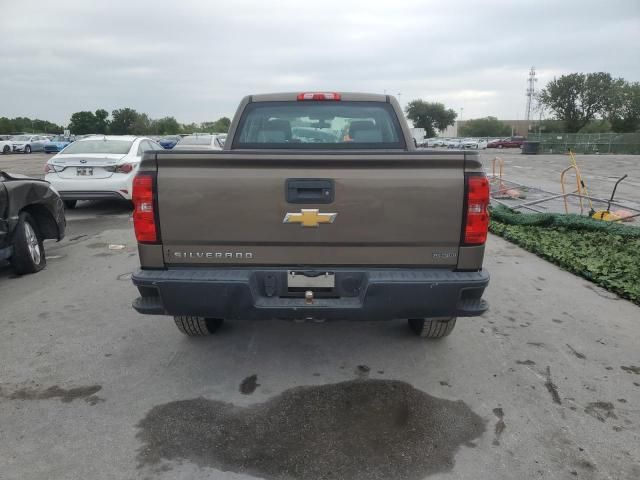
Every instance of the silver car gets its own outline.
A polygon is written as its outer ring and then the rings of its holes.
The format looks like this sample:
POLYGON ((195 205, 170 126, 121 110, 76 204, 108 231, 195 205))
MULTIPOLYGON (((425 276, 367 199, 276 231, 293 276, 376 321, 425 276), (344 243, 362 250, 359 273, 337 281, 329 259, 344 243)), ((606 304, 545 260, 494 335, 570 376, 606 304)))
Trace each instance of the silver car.
POLYGON ((44 145, 50 141, 47 137, 36 135, 16 135, 11 138, 12 146, 14 152, 22 152, 26 154, 37 151, 44 151, 44 145))

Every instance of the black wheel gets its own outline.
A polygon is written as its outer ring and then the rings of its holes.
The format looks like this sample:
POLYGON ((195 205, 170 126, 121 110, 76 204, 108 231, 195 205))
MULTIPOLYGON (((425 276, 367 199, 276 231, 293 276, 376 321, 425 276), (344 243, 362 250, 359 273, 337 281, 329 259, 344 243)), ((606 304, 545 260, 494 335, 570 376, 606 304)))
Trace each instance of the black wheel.
POLYGON ((26 154, 30 154, 31 152, 31 147, 28 145, 26 145, 24 149, 24 153, 26 154))
POLYGON ((3 149, 2 153, 6 155, 7 154, 11 152, 11 147, 9 145, 5 145, 3 148, 3 149))
POLYGON ((46 264, 46 259, 43 245, 43 241, 36 223, 28 213, 24 212, 19 215, 19 220, 13 235, 13 254, 10 261, 15 272, 20 275, 38 272, 44 268, 46 264))
POLYGON ((449 335, 455 327, 456 321, 456 317, 451 318, 425 319, 408 319, 408 324, 412 331, 417 335, 424 338, 430 338, 435 339, 442 338, 449 335))
POLYGON ((188 336, 206 336, 214 333, 219 329, 223 322, 222 319, 207 318, 190 316, 174 316, 174 321, 179 330, 184 334, 188 336))
POLYGON ((64 204, 66 209, 73 209, 75 208, 77 204, 77 200, 64 200, 64 204))

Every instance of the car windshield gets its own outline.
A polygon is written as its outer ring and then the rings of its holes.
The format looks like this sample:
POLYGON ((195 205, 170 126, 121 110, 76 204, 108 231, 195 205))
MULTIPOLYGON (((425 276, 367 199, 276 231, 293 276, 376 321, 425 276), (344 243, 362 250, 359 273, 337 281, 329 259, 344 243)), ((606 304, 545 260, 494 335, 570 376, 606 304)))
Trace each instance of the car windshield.
POLYGON ((133 141, 127 140, 94 139, 90 140, 82 140, 74 142, 65 148, 64 153, 67 154, 127 154, 132 146, 133 141))
POLYGON ((64 136, 60 135, 56 135, 58 136, 54 136, 51 140, 53 142, 63 142, 67 141, 64 136))
POLYGON ((319 101, 301 102, 256 102, 248 105, 239 124, 239 132, 235 137, 234 148, 284 148, 288 149, 321 148, 340 149, 373 147, 378 148, 404 148, 399 123, 390 104, 379 102, 323 102, 319 101))
POLYGON ((31 136, 27 135, 19 135, 12 137, 12 140, 17 141, 29 141, 31 138, 31 136))
POLYGON ((210 145, 212 141, 212 136, 204 135, 198 136, 191 136, 185 137, 179 141, 179 145, 210 145))

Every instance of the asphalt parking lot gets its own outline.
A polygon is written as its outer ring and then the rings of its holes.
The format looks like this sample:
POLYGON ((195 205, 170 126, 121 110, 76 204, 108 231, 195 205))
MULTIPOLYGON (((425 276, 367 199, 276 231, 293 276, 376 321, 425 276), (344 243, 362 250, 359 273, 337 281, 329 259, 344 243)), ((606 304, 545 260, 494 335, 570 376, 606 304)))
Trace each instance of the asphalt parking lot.
MULTIPOLYGON (((640 308, 493 235, 489 240, 485 264, 493 276, 486 295, 492 309, 480 318, 460 320, 451 337, 430 343, 411 336, 404 322, 374 323, 329 323, 241 322, 226 324, 218 336, 192 340, 181 335, 169 318, 137 315, 130 306, 137 293, 129 279, 138 262, 128 205, 115 202, 83 202, 68 214, 68 232, 63 242, 47 242, 48 268, 34 276, 15 277, 7 266, 0 266, 0 459, 0 479, 138 478, 295 479, 353 478, 358 479, 635 479, 640 478, 640 308)), ((631 179, 620 187, 620 197, 637 203, 640 174, 636 157, 596 156, 579 158, 594 194, 608 195, 613 178, 627 172, 631 179)), ((486 166, 497 153, 505 158, 512 178, 539 182, 551 188, 566 156, 527 156, 512 153, 482 152, 486 166)), ((0 169, 41 176, 46 154, 0 156, 0 169)))

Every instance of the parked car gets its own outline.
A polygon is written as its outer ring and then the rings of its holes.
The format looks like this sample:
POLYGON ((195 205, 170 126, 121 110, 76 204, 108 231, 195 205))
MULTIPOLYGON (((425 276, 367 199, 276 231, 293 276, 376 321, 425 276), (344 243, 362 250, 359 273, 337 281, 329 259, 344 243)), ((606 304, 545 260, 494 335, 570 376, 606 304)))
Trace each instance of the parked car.
POLYGON ((132 183, 144 151, 151 150, 155 151, 164 150, 159 144, 146 137, 124 136, 111 136, 100 135, 77 140, 48 160, 45 169, 46 174, 45 178, 60 194, 67 208, 74 208, 78 200, 107 199, 131 199, 132 183))
POLYGON ((452 332, 457 318, 479 316, 489 307, 482 297, 490 277, 482 265, 488 225, 489 184, 477 152, 442 152, 416 149, 400 103, 395 98, 380 94, 305 92, 256 95, 243 98, 231 125, 229 138, 222 151, 164 151, 145 154, 133 184, 133 223, 140 254, 141 267, 131 277, 141 294, 132 305, 140 314, 173 315, 176 326, 184 335, 201 336, 216 332, 224 320, 312 319, 366 321, 404 318, 415 335, 426 338, 442 338, 452 332), (306 131, 295 131, 303 123, 330 135, 309 137, 306 131))
POLYGON ((460 149, 464 148, 462 144, 462 139, 451 139, 447 141, 447 148, 450 149, 460 149))
POLYGON ((158 142, 163 148, 167 149, 171 149, 179 142, 182 137, 181 137, 177 135, 173 136, 169 136, 163 137, 158 140, 158 142))
POLYGON ((63 202, 57 192, 46 181, 0 171, 0 260, 9 260, 16 274, 23 274, 34 273, 44 268, 46 264, 46 257, 43 243, 44 239, 55 239, 59 241, 64 237, 66 224, 63 202))
POLYGON ((44 146, 50 141, 47 137, 36 135, 17 135, 11 138, 12 146, 14 152, 22 152, 26 154, 37 151, 44 151, 44 146))
POLYGON ((45 153, 54 153, 62 151, 68 145, 73 142, 73 138, 65 137, 62 135, 57 135, 52 138, 49 143, 45 143, 44 148, 45 153))
POLYGON ((12 152, 13 148, 13 144, 11 140, 9 139, 0 139, 0 152, 3 154, 7 154, 12 152))
POLYGON ((487 146, 489 148, 496 148, 500 149, 505 148, 521 148, 525 140, 525 137, 519 136, 511 136, 513 137, 508 137, 501 140, 489 142, 487 146))
POLYGON ((173 148, 175 150, 221 150, 224 146, 226 136, 206 134, 194 134, 182 138, 173 148))
POLYGON ((466 138, 462 140, 462 148, 479 149, 486 149, 488 144, 486 140, 482 139, 474 138, 466 138))

